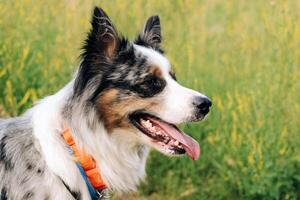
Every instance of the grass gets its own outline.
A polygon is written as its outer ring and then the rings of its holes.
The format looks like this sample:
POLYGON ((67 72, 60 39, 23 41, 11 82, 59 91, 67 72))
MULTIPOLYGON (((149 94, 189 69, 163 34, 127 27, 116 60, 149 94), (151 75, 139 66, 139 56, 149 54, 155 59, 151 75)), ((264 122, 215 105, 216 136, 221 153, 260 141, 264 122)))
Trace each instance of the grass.
POLYGON ((58 0, 46 1, 23 0, 19 1, 0 1, 0 116, 14 116, 23 112, 40 98, 56 91, 70 80, 74 70, 79 62, 80 46, 89 28, 90 13, 93 5, 101 5, 109 14, 121 32, 132 38, 142 26, 147 17, 154 14, 160 14, 166 53, 174 66, 180 83, 207 94, 213 101, 214 106, 208 120, 201 123, 187 125, 183 128, 201 142, 202 152, 200 160, 194 162, 186 158, 168 158, 156 152, 152 153, 147 165, 148 177, 136 199, 276 199, 300 199, 300 139, 299 135, 300 129, 300 2, 291 0, 264 1, 258 0, 249 1, 243 0, 159 1, 150 0, 136 1, 105 1, 98 2, 86 1, 58 0))

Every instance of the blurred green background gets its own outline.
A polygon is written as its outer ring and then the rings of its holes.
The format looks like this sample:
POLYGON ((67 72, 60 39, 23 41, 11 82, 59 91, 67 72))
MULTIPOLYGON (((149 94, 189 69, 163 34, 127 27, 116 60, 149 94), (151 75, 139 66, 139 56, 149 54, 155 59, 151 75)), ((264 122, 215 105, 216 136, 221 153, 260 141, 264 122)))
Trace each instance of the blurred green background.
POLYGON ((134 37, 149 15, 160 14, 166 54, 174 66, 180 83, 184 85, 200 91, 209 96, 213 101, 213 108, 207 120, 200 123, 187 125, 183 128, 201 143, 202 156, 196 163, 186 157, 169 158, 155 152, 151 154, 147 167, 148 177, 137 193, 126 199, 196 199, 300 199, 300 65, 300 0, 240 0, 158 1, 154 0, 132 1, 113 0, 107 1, 55 0, 48 1, 22 0, 16 1, 0 0, 0 116, 15 116, 22 113, 40 98, 53 93, 66 84, 71 78, 79 62, 80 48, 90 26, 89 22, 93 6, 98 5, 105 9, 120 31, 130 38, 134 37))

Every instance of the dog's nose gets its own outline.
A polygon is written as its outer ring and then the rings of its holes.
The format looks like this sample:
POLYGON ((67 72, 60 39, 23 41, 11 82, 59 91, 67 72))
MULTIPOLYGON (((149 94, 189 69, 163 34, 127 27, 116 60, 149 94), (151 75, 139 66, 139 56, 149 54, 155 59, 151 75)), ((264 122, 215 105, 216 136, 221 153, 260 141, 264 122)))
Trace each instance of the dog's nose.
POLYGON ((212 105, 212 103, 210 99, 206 97, 196 97, 193 103, 193 105, 195 105, 197 109, 197 110, 200 114, 205 115, 209 112, 209 109, 212 105))

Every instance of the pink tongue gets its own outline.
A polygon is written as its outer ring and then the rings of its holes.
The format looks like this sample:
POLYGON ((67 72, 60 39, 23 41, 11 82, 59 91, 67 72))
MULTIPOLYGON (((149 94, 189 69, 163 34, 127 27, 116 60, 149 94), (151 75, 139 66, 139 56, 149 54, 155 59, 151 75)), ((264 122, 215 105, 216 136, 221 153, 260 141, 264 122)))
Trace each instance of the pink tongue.
POLYGON ((180 142, 183 146, 186 152, 191 159, 196 160, 199 158, 200 152, 200 147, 197 141, 196 141, 191 137, 187 135, 178 129, 168 124, 158 120, 151 118, 151 121, 158 125, 168 134, 172 137, 180 142))

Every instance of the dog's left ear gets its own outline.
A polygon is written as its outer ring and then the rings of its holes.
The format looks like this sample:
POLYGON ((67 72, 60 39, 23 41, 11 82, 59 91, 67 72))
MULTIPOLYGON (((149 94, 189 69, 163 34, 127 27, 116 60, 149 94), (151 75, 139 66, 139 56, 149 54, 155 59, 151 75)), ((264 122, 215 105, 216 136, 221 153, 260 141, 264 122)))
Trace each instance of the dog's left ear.
POLYGON ((137 37, 135 41, 135 44, 141 45, 143 46, 150 47, 154 49, 159 50, 160 49, 160 45, 162 40, 161 35, 161 28, 159 16, 155 15, 157 16, 151 16, 146 22, 143 29, 139 35, 137 37))

